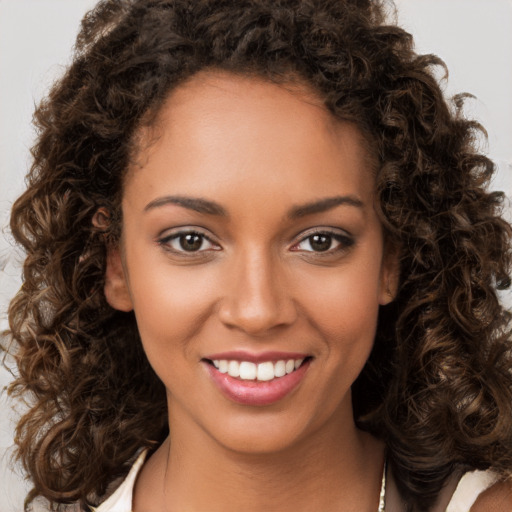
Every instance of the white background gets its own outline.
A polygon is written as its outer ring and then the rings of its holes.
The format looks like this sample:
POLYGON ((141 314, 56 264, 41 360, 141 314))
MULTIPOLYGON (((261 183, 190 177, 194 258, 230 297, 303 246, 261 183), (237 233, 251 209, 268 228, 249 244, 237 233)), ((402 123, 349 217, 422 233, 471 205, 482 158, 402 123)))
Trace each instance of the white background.
MULTIPOLYGON (((20 284, 20 256, 13 247, 6 232, 10 205, 23 188, 23 177, 30 164, 29 149, 34 138, 30 123, 34 106, 45 93, 54 79, 61 74, 69 60, 81 17, 94 4, 95 0, 0 0, 0 227, 6 236, 0 233, 0 329, 6 328, 5 313, 8 301, 20 284)), ((468 103, 466 113, 484 123, 489 133, 489 144, 482 143, 484 150, 498 163, 500 171, 492 187, 505 191, 509 196, 512 191, 512 0, 398 0, 399 19, 401 24, 415 35, 417 50, 421 53, 436 53, 447 62, 450 74, 446 87, 447 97, 465 90, 479 98, 468 103)), ((13 415, 9 411, 8 402, 4 392, 0 397, 0 512, 21 512, 26 486, 19 468, 9 469, 9 448, 12 444, 13 415)), ((8 383, 10 376, 2 367, 0 371, 0 389, 8 383)))

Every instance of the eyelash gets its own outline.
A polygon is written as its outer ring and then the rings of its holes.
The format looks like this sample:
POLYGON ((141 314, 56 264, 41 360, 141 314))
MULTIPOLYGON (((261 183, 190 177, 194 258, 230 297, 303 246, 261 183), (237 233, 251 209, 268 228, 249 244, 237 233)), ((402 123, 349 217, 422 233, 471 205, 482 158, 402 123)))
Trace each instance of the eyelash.
POLYGON ((220 247, 216 244, 207 236, 203 232, 191 229, 189 230, 182 230, 175 233, 164 236, 158 240, 158 244, 167 251, 179 254, 187 254, 191 256, 201 254, 207 251, 216 250, 220 250, 220 247), (181 245, 187 236, 195 236, 201 238, 201 243, 198 250, 185 250, 182 245, 180 249, 172 246, 173 241, 181 245), (207 242, 212 246, 214 246, 218 248, 212 248, 200 250, 205 242, 207 242))
POLYGON ((299 246, 308 240, 311 248, 311 242, 313 238, 319 236, 329 238, 329 247, 324 250, 307 250, 301 249, 305 252, 314 254, 321 257, 337 254, 348 250, 355 242, 353 238, 347 234, 343 234, 337 231, 323 229, 325 230, 318 230, 312 231, 301 237, 301 239, 295 244, 291 248, 292 251, 300 251, 299 246), (332 248, 332 245, 334 241, 338 243, 337 247, 332 248))
MULTIPOLYGON (((346 234, 342 234, 336 231, 323 229, 309 232, 290 248, 291 252, 302 252, 311 253, 321 257, 336 254, 348 250, 355 242, 351 236, 346 234), (324 237, 328 239, 329 245, 325 250, 314 250, 311 245, 313 237, 324 237), (299 249, 299 246, 308 241, 312 250, 299 249), (333 242, 338 242, 337 246, 332 248, 333 242)), ((158 243, 164 250, 178 254, 191 256, 204 255, 205 252, 222 250, 219 245, 214 242, 205 234, 197 230, 191 229, 186 229, 170 234, 158 239, 158 243), (200 244, 197 250, 187 250, 182 245, 189 236, 200 237, 200 244), (206 242, 211 246, 207 249, 201 249, 206 242), (174 247, 172 243, 177 243, 181 247, 174 247)))

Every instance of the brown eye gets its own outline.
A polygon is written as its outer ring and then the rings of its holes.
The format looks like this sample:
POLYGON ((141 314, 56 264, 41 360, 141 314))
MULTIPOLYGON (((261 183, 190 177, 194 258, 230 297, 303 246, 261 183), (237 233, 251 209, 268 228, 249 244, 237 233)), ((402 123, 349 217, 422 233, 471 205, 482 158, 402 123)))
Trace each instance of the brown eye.
POLYGON ((207 236, 199 232, 191 231, 182 231, 166 236, 159 240, 159 244, 166 250, 176 253, 199 253, 211 250, 218 250, 221 248, 212 242, 207 236))
POLYGON ((197 251, 200 249, 203 244, 204 237, 196 233, 190 233, 188 234, 180 235, 178 241, 179 239, 179 244, 182 249, 188 252, 197 251))
POLYGON ((309 239, 309 244, 313 251, 322 252, 326 251, 331 248, 332 242, 332 237, 328 235, 322 234, 318 234, 316 235, 312 235, 309 239))
POLYGON ((291 249, 295 251, 302 251, 312 253, 336 253, 345 249, 347 249, 354 244, 353 238, 344 234, 336 232, 315 232, 303 238, 291 249))

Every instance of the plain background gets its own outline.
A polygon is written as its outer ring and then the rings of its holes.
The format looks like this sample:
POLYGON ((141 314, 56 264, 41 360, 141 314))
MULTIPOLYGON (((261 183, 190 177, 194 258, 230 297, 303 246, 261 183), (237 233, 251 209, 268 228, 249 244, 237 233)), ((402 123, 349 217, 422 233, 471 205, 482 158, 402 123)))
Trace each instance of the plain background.
MULTIPOLYGON (((34 106, 48 90, 52 82, 62 73, 70 59, 71 51, 81 18, 85 12, 95 4, 95 0, 0 0, 0 229, 0 331, 6 328, 6 310, 9 299, 20 286, 20 264, 22 256, 9 239, 7 227, 9 211, 13 201, 23 189, 23 178, 30 164, 29 149, 34 138, 30 122, 34 106)), ((494 159, 499 167, 499 173, 493 184, 493 188, 503 190, 510 196, 512 192, 512 0, 397 0, 400 23, 414 34, 418 53, 436 53, 447 63, 450 73, 445 92, 448 97, 463 90, 472 94, 478 99, 469 101, 465 109, 469 116, 482 122, 489 132, 488 144, 482 141, 482 149, 494 159)), ((14 415, 3 392, 0 396, 0 512, 21 512, 27 485, 19 468, 9 468, 10 448, 12 444, 14 415)), ((3 367, 0 371, 0 389, 12 378, 3 367)))

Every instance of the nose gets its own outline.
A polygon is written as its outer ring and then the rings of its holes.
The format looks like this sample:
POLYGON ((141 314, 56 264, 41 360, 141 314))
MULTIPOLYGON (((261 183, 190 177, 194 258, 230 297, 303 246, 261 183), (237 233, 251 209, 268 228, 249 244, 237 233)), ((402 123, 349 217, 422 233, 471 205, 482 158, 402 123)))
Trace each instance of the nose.
POLYGON ((220 319, 226 326, 237 329, 254 336, 263 336, 273 331, 278 327, 290 326, 297 319, 297 309, 283 271, 279 263, 268 256, 253 251, 241 256, 234 261, 230 267, 221 303, 218 311, 220 319))

